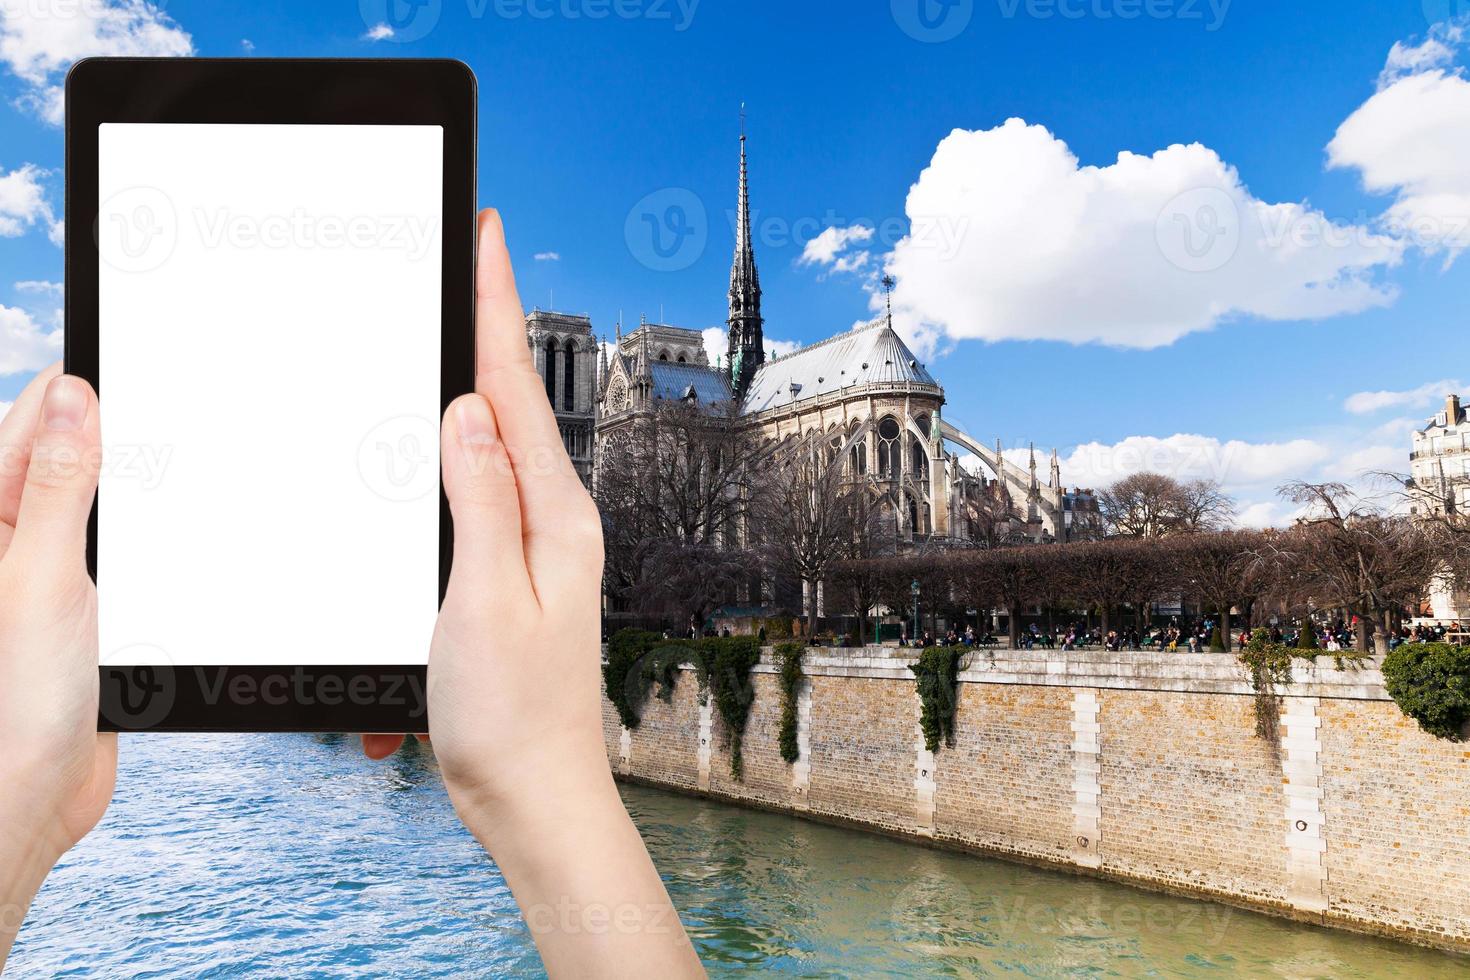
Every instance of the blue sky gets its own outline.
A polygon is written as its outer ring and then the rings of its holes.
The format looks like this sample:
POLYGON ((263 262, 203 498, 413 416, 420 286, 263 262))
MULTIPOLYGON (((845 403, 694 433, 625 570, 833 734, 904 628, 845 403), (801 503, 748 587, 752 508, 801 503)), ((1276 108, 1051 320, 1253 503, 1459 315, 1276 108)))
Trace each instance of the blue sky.
MULTIPOLYGON (((1257 523, 1285 514, 1268 501, 1283 478, 1345 476, 1352 468, 1407 467, 1407 420, 1429 414, 1433 388, 1465 376, 1470 257, 1454 256, 1457 175, 1416 162, 1434 156, 1381 122, 1418 111, 1366 104, 1403 78, 1435 71, 1446 86, 1456 80, 1466 52, 1450 17, 1470 12, 1466 0, 1280 3, 1252 0, 950 0, 883 0, 837 4, 654 0, 439 0, 389 15, 384 0, 234 5, 186 0, 116 14, 117 0, 89 0, 96 24, 45 35, 23 23, 49 0, 0 0, 11 52, 0 72, 0 180, 26 166, 53 217, 62 213, 62 132, 47 121, 47 92, 68 56, 149 44, 211 56, 440 56, 464 59, 481 79, 480 200, 504 211, 525 304, 591 314, 600 332, 641 316, 704 329, 724 320, 741 103, 747 103, 753 201, 769 338, 810 343, 870 316, 875 273, 897 271, 901 324, 948 388, 948 416, 982 440, 1059 448, 1074 479, 1101 483, 1137 457, 1193 473, 1180 459, 1202 450, 1257 523), (1328 258, 1268 248, 1256 269, 1236 255, 1225 270, 1170 271, 1152 297, 1159 246, 1132 251, 1179 171, 1220 174, 1236 203, 1297 206, 1296 222, 1349 230, 1328 258), (930 210, 964 200, 963 247, 936 260, 899 241, 914 228, 908 192, 931 163, 930 210), (638 235, 641 215, 692 201, 705 220, 667 270, 638 235), (1110 168, 1124 151, 1146 158, 1174 144, 1201 144, 1201 156, 1097 174, 1050 170, 1063 142, 1081 167, 1110 168), (1452 200, 1428 241, 1393 245, 1382 216, 1397 203, 1417 218, 1452 200), (825 257, 807 243, 828 227, 870 229, 873 234, 825 257), (1359 125, 1330 168, 1328 145, 1360 108, 1359 125), (1051 202, 1075 195, 1082 217, 1050 213, 1051 202), (1115 221, 1118 245, 1083 241, 1115 221), (935 150, 957 129, 950 160, 939 167, 935 150), (939 35, 927 34, 916 13, 922 2, 939 35), (1393 74, 1382 75, 1396 43, 1403 54, 1393 74), (1014 116, 1039 129, 997 129, 1014 116)), ((0 301, 13 319, 0 338, 11 344, 18 310, 43 334, 53 323, 55 299, 26 281, 60 281, 62 258, 34 204, 8 235, 0 195, 0 301)), ((1458 87, 1429 105, 1417 139, 1461 120, 1458 87)), ((0 403, 14 397, 35 365, 0 351, 0 403)), ((1449 133, 1441 149, 1452 158, 1463 137, 1449 133)))

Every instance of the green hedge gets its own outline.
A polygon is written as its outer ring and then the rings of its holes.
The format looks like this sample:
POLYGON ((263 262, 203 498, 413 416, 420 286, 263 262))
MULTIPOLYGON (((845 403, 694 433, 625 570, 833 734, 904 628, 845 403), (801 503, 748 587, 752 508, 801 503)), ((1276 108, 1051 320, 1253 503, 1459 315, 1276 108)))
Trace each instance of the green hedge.
POLYGON ((1425 644, 1405 644, 1388 654, 1382 665, 1382 672, 1388 692, 1406 715, 1417 721, 1423 730, 1439 738, 1459 741, 1463 738, 1466 724, 1470 719, 1470 649, 1439 643, 1425 644))

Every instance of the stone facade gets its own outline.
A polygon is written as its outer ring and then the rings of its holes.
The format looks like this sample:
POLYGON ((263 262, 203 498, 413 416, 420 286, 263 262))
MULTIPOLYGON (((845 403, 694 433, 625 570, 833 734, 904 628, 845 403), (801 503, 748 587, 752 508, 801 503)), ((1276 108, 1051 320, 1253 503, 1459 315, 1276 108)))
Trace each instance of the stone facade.
POLYGON ((798 708, 800 761, 787 765, 776 751, 781 699, 769 656, 754 673, 755 699, 744 740, 745 779, 730 778, 727 745, 708 707, 700 709, 693 671, 683 671, 671 706, 651 699, 639 730, 624 734, 604 709, 609 762, 624 777, 937 843, 1216 900, 1326 925, 1387 935, 1429 945, 1470 951, 1470 750, 1426 735, 1387 698, 1376 668, 1338 671, 1326 657, 1320 667, 1298 666, 1283 695, 1279 738, 1269 742, 1255 736, 1254 699, 1241 665, 1229 654, 1085 653, 1006 651, 976 653, 961 675, 955 745, 931 755, 923 747, 914 679, 900 650, 874 647, 847 651, 808 650, 798 708))
POLYGON ((564 445, 584 483, 590 485, 594 461, 596 412, 600 386, 598 377, 599 357, 598 347, 589 317, 535 310, 526 317, 527 338, 537 372, 542 377, 548 399, 553 408, 564 445))

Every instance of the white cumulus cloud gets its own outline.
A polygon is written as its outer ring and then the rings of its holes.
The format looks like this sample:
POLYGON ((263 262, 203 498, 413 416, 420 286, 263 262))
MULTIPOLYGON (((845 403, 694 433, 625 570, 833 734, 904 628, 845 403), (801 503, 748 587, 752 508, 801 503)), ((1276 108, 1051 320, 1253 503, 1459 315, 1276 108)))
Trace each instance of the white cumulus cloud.
POLYGON ((144 57, 187 56, 194 53, 193 40, 161 8, 143 0, 0 0, 0 62, 28 86, 19 103, 40 115, 47 122, 60 126, 64 117, 62 76, 74 61, 90 56, 125 56, 144 57))
POLYGON ((1061 459, 1063 479, 1071 485, 1103 487, 1132 474, 1143 472, 1161 473, 1182 480, 1204 479, 1215 480, 1227 487, 1257 487, 1275 483, 1322 464, 1331 457, 1331 450, 1324 444, 1306 438, 1277 443, 1252 443, 1239 440, 1224 441, 1210 436, 1180 433, 1168 437, 1132 436, 1111 445, 1095 442, 1080 445, 1061 459))
POLYGON ((813 264, 831 266, 838 262, 838 255, 854 243, 868 242, 874 237, 874 229, 863 225, 855 225, 848 227, 829 227, 806 243, 797 264, 806 265, 813 264))
POLYGON ((47 200, 41 181, 46 173, 31 163, 7 173, 0 171, 0 237, 17 237, 38 224, 45 229, 53 242, 60 244, 60 224, 47 200))
POLYGON ((1459 392, 1461 388, 1459 381, 1444 379, 1405 390, 1386 390, 1357 392, 1349 396, 1344 403, 1345 410, 1354 414, 1370 414, 1390 408, 1418 408, 1430 406, 1443 399, 1446 395, 1459 392))
MULTIPOLYGON (((885 264, 898 281, 893 297, 896 317, 907 335, 927 349, 940 339, 1047 340, 1154 349, 1237 316, 1271 320, 1316 319, 1388 304, 1395 294, 1375 274, 1400 260, 1403 244, 1362 227, 1338 224, 1302 203, 1270 203, 1257 199, 1216 152, 1200 144, 1170 146, 1149 156, 1123 152, 1111 166, 1082 166, 1064 142, 1042 127, 1014 119, 988 131, 957 130, 943 140, 906 199, 911 233, 899 242, 885 264)), ((880 308, 884 298, 875 292, 872 306, 880 308)))
POLYGON ((534 256, 534 260, 538 262, 557 262, 561 260, 561 254, 555 251, 538 252, 534 256))
POLYGON ((1446 266, 1470 245, 1470 114, 1470 80, 1450 64, 1468 39, 1464 21, 1434 28, 1429 39, 1417 47, 1393 46, 1378 91, 1343 121, 1327 148, 1329 167, 1357 170, 1366 191, 1396 196, 1383 218, 1383 225, 1431 253, 1444 251, 1446 266))
POLYGON ((391 26, 385 23, 380 23, 370 28, 363 36, 364 40, 376 42, 393 38, 395 36, 395 32, 391 26))
POLYGON ((63 350, 63 332, 58 324, 47 330, 24 310, 0 305, 0 376, 40 370, 60 358, 63 350))

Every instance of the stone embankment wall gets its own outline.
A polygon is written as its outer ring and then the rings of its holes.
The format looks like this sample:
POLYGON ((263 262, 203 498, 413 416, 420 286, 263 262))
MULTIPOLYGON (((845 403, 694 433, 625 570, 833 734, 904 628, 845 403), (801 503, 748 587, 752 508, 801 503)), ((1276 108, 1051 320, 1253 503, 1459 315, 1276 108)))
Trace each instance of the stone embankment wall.
POLYGON ((1470 951, 1470 745, 1428 737, 1390 701, 1373 666, 1337 670, 1329 657, 1298 669, 1284 696, 1277 739, 1255 737, 1254 699, 1243 669, 1230 654, 978 651, 961 674, 955 744, 932 754, 924 748, 911 661, 891 647, 856 650, 808 650, 798 703, 800 760, 788 765, 779 756, 780 689, 768 655, 752 676, 756 695, 744 740, 744 779, 730 777, 728 742, 711 705, 700 706, 694 672, 683 670, 670 703, 650 697, 637 730, 624 730, 604 700, 605 739, 611 765, 620 777, 962 848, 1219 900, 1301 919, 1470 951))

